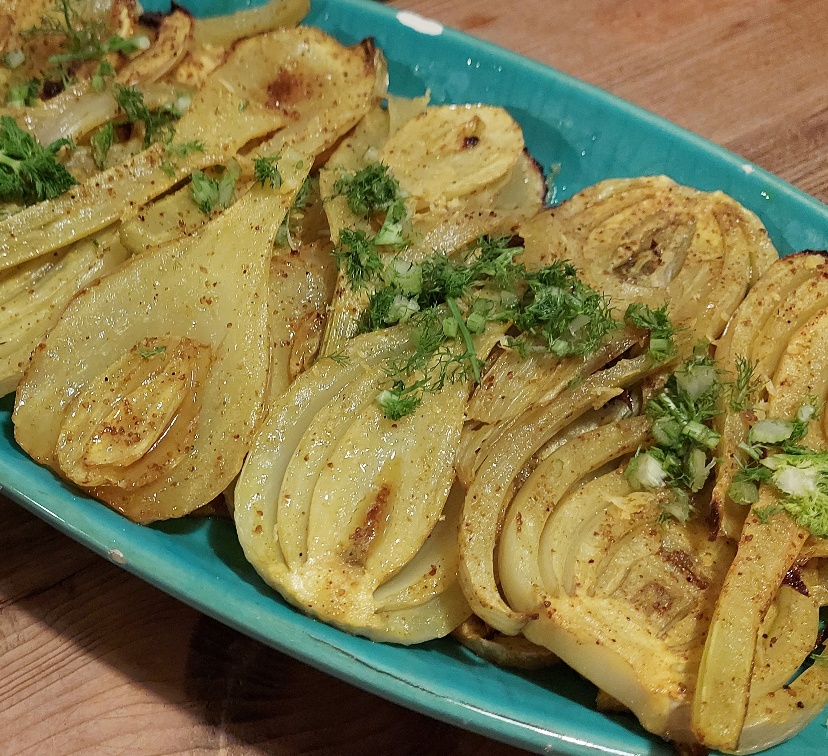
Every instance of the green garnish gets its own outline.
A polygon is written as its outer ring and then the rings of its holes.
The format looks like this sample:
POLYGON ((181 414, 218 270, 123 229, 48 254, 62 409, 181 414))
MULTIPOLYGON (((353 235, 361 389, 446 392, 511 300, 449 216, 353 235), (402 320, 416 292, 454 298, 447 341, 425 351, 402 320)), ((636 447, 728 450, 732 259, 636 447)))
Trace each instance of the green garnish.
POLYGON ((96 166, 101 170, 105 169, 106 160, 115 138, 114 124, 111 121, 104 126, 97 130, 90 139, 90 144, 92 152, 92 156, 96 166))
POLYGON ((262 157, 254 159, 254 176, 257 182, 263 187, 269 184, 273 188, 279 188, 282 183, 282 177, 276 164, 279 156, 270 157, 262 157))
POLYGON ((529 288, 514 322, 520 330, 540 339, 548 350, 559 357, 590 354, 602 343, 607 335, 618 327, 608 299, 579 280, 574 266, 567 262, 558 261, 527 277, 529 288))
POLYGON ((143 359, 149 359, 157 355, 166 353, 167 347, 163 345, 159 345, 152 347, 144 347, 138 348, 138 355, 143 359))
POLYGON ((654 310, 645 304, 633 303, 628 306, 625 315, 625 321, 638 328, 650 331, 648 350, 649 357, 655 362, 661 363, 675 355, 677 350, 674 339, 675 333, 675 328, 669 318, 666 305, 654 310))
POLYGON ((751 410, 754 405, 754 396, 761 387, 761 380, 755 377, 756 364, 751 362, 743 356, 736 356, 736 363, 737 374, 735 382, 732 386, 729 404, 732 410, 738 412, 751 410))
POLYGON ((145 147, 157 141, 169 143, 173 138, 175 131, 175 123, 181 116, 180 110, 173 105, 165 105, 156 109, 149 109, 145 103, 143 95, 136 87, 116 84, 114 94, 116 102, 132 124, 142 124, 144 129, 144 136, 143 141, 145 147))
POLYGON ((391 420, 395 421, 414 412, 421 402, 421 397, 410 393, 406 393, 405 387, 401 384, 397 384, 393 389, 384 390, 378 395, 376 400, 383 412, 385 417, 391 420))
POLYGON ((689 517, 691 509, 688 492, 696 492, 703 488, 715 463, 711 455, 721 436, 708 425, 717 412, 716 404, 723 388, 714 361, 700 350, 668 378, 662 391, 647 403, 646 412, 651 421, 656 445, 646 450, 639 451, 627 466, 624 476, 635 490, 661 491, 667 494, 662 501, 662 518, 675 517, 683 521, 689 517))
POLYGON ((299 218, 303 216, 302 212, 307 206, 310 201, 311 192, 315 190, 316 185, 315 180, 308 176, 304 181, 292 203, 282 223, 277 231, 274 241, 274 246, 287 246, 291 249, 298 249, 299 245, 292 237, 292 228, 299 218))
MULTIPOLYGON (((514 259, 523 249, 512 236, 484 236, 453 256, 439 251, 417 265, 395 257, 384 265, 375 241, 362 231, 343 231, 335 255, 354 288, 373 288, 359 327, 362 333, 407 322, 415 329, 415 357, 388 373, 397 388, 390 391, 396 398, 406 398, 442 387, 447 380, 466 376, 479 383, 482 367, 474 348, 474 335, 484 333, 489 322, 513 323, 523 334, 511 343, 522 353, 543 350, 561 357, 590 354, 603 343, 608 335, 620 326, 608 299, 579 280, 575 267, 562 260, 536 271, 530 271, 514 259), (435 364, 425 376, 409 385, 405 385, 414 372, 421 370, 435 357, 435 364)), ((664 310, 652 311, 643 306, 633 313, 649 320, 641 328, 651 328, 671 344, 673 330, 664 310)))
POLYGON ((0 121, 0 201, 29 204, 55 198, 77 183, 75 179, 63 165, 57 161, 56 155, 62 147, 72 145, 71 139, 63 138, 59 139, 46 146, 41 145, 37 140, 18 126, 14 119, 9 116, 1 116, 0 121))
POLYGON ((40 37, 59 38, 63 52, 51 55, 47 60, 58 68, 57 75, 65 84, 71 81, 73 64, 91 60, 100 60, 112 53, 130 54, 138 50, 146 50, 149 46, 149 40, 144 34, 127 39, 115 34, 111 34, 102 22, 83 17, 77 6, 77 0, 55 0, 55 12, 43 16, 38 24, 22 33, 23 38, 40 37))
POLYGON ((345 173, 334 182, 334 191, 335 195, 346 197, 349 207, 354 214, 364 216, 380 211, 386 211, 399 200, 401 192, 398 182, 389 171, 388 167, 379 163, 373 163, 354 173, 345 173))
POLYGON ((376 245, 404 246, 406 242, 404 234, 404 223, 408 216, 401 188, 398 182, 389 171, 388 167, 379 163, 372 163, 356 172, 343 174, 334 182, 334 195, 345 197, 351 211, 357 216, 372 217, 384 211, 385 217, 381 227, 373 240, 376 245))
POLYGON ((373 239, 367 236, 366 232, 349 229, 343 229, 340 234, 339 242, 333 251, 339 270, 344 270, 351 284, 355 288, 364 287, 371 281, 379 277, 383 270, 383 265, 373 239))
POLYGON ((3 56, 3 65, 8 69, 13 70, 21 66, 26 61, 26 56, 22 49, 16 49, 6 52, 3 56))
POLYGON ((13 107, 23 107, 32 105, 37 99, 40 93, 41 83, 39 79, 33 78, 24 83, 13 86, 8 90, 6 97, 6 104, 13 107))
POLYGON ((101 92, 105 89, 106 83, 106 78, 114 75, 115 71, 112 65, 107 60, 102 60, 99 64, 96 72, 91 79, 92 88, 97 92, 101 92))
MULTIPOLYGON (((828 537, 828 452, 810 449, 799 444, 807 433, 808 423, 819 416, 815 400, 811 398, 801 404, 793 420, 770 418, 756 423, 748 433, 748 442, 740 446, 749 458, 749 463, 737 474, 727 493, 736 503, 751 504, 759 499, 759 484, 771 484, 780 495, 779 506, 787 511, 799 525, 819 537, 828 537)), ((753 510, 756 515, 762 519, 759 511, 753 510)))
POLYGON ((197 152, 203 153, 205 149, 203 142, 200 140, 192 140, 192 141, 177 143, 167 143, 166 148, 167 156, 178 158, 185 158, 197 152))
POLYGON ((224 170, 220 177, 214 178, 208 176, 200 170, 194 171, 191 177, 191 195, 194 202, 204 214, 210 214, 216 207, 227 208, 232 201, 234 195, 236 182, 240 173, 240 166, 234 161, 224 170))

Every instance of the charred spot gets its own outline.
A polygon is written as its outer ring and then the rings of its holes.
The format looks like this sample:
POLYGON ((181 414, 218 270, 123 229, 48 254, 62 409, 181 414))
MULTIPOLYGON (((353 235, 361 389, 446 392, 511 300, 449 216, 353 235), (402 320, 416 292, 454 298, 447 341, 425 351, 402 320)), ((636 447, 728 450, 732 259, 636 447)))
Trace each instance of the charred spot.
POLYGON ((479 137, 473 135, 471 136, 467 136, 463 139, 463 143, 462 145, 463 149, 469 149, 474 147, 478 145, 480 141, 479 137))
POLYGON ((790 568, 783 579, 782 584, 790 587, 799 593, 806 597, 810 596, 807 586, 802 579, 798 565, 790 568))
POLYGON ((366 512, 363 523, 355 528, 349 537, 350 545, 344 558, 347 562, 354 565, 364 565, 371 545, 378 534, 385 517, 393 488, 387 483, 383 483, 375 493, 374 500, 366 512))
POLYGON ((652 612, 660 616, 667 614, 673 606, 673 598, 669 591, 662 585, 656 582, 652 581, 644 585, 638 593, 634 600, 635 604, 647 613, 652 612))
POLYGON ((715 496, 711 502, 711 506, 708 518, 709 533, 708 540, 712 542, 717 539, 721 528, 721 503, 715 496))
POLYGON ((157 31, 160 27, 163 21, 168 15, 160 12, 149 11, 141 14, 139 20, 140 24, 157 31))
POLYGON ((284 109, 310 97, 310 83, 306 77, 300 76, 286 69, 281 69, 276 76, 266 87, 267 96, 266 107, 274 109, 280 108, 284 109))
POLYGON ((59 81, 45 80, 42 85, 40 95, 41 99, 48 100, 54 97, 58 94, 63 91, 64 87, 62 82, 59 81))
POLYGON ((365 70, 370 73, 374 71, 377 50, 374 38, 372 37, 367 37, 359 44, 359 48, 362 50, 365 66, 365 70))
POLYGON ((676 569, 683 574, 688 582, 700 590, 704 590, 708 588, 710 584, 707 579, 697 574, 694 570, 694 561, 692 556, 683 550, 668 550, 663 548, 659 548, 659 556, 663 561, 676 569))

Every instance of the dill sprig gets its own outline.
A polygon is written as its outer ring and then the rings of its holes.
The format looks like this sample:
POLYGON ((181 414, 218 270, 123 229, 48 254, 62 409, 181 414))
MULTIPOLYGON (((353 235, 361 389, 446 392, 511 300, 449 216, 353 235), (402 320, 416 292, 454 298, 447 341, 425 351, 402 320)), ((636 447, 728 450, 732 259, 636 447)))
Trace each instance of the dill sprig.
POLYGON ((654 310, 642 303, 631 303, 625 313, 625 321, 638 328, 649 331, 648 355, 655 362, 664 362, 676 354, 677 349, 674 338, 676 329, 669 318, 666 304, 654 310))
MULTIPOLYGON (((474 347, 474 335, 484 333, 489 322, 513 324, 522 334, 512 341, 520 351, 543 350, 562 357, 590 354, 620 325, 609 299, 581 281, 573 264, 561 260, 535 271, 529 271, 516 258, 523 250, 519 236, 485 236, 452 255, 438 251, 417 265, 395 257, 384 265, 375 240, 361 231, 343 231, 335 253, 340 269, 345 271, 353 287, 373 289, 361 319, 359 332, 368 332, 406 322, 415 330, 415 354, 407 363, 394 365, 389 375, 394 384, 383 401, 395 399, 394 414, 399 413, 399 400, 441 388, 447 379, 468 378, 480 383, 482 366, 474 347), (415 371, 422 370, 431 359, 435 362, 430 369, 435 375, 407 383, 415 371)), ((664 308, 655 312, 643 304, 632 313, 641 328, 648 329, 662 359, 673 353, 673 328, 664 308)))
POLYGON ((204 214, 210 214, 216 207, 227 208, 232 201, 235 191, 236 182, 240 174, 240 167, 234 160, 223 171, 219 177, 215 178, 207 175, 201 171, 194 171, 191 177, 191 197, 195 203, 204 214))
POLYGON ((345 173, 338 177, 334 184, 333 190, 335 196, 344 196, 351 211, 356 215, 368 218, 376 217, 385 212, 385 217, 379 230, 374 238, 374 243, 378 245, 403 246, 407 243, 404 232, 404 225, 408 215, 403 193, 399 183, 386 166, 380 163, 372 163, 357 171, 345 173))
POLYGON ((736 356, 736 380, 731 386, 729 404, 732 410, 738 412, 752 410, 754 405, 754 397, 762 385, 761 379, 755 376, 756 364, 750 361, 745 356, 736 356))
POLYGON ((338 268, 344 270, 353 288, 360 288, 366 286, 373 280, 377 279, 383 271, 383 264, 376 247, 375 241, 362 230, 343 229, 340 234, 339 242, 333 251, 338 268))
POLYGON ((269 185, 273 188, 279 188, 282 183, 282 178, 277 165, 278 155, 270 157, 259 157, 254 160, 254 176, 256 181, 263 187, 269 185))
POLYGON ((150 43, 146 36, 140 35, 127 39, 112 33, 101 21, 83 16, 78 7, 77 0, 56 0, 53 6, 53 11, 44 15, 38 24, 22 32, 23 38, 42 37, 53 37, 60 41, 61 52, 49 56, 48 62, 56 67, 56 74, 66 86, 71 80, 74 64, 92 60, 101 60, 111 53, 121 53, 127 55, 139 50, 147 49, 150 43))
POLYGON ((608 298, 596 291, 579 280, 574 266, 564 260, 556 262, 527 277, 528 291, 520 305, 520 310, 515 319, 515 324, 519 330, 536 337, 543 343, 547 350, 560 357, 591 354, 604 341, 605 337, 619 325, 615 318, 608 298))
POLYGON ((46 146, 41 145, 35 138, 20 128, 13 118, 3 115, 0 119, 0 201, 29 204, 54 198, 66 191, 77 182, 64 165, 57 161, 56 156, 62 147, 72 145, 71 140, 62 137, 46 146))
POLYGON ((105 169, 108 154, 115 140, 115 131, 113 122, 109 122, 94 133, 90 139, 90 144, 95 165, 101 170, 105 169))
POLYGON ((355 215, 365 216, 379 211, 386 211, 399 200, 401 193, 400 185, 389 171, 388 167, 379 163, 372 163, 358 171, 351 173, 345 173, 336 179, 333 190, 335 195, 342 196, 346 198, 349 207, 355 215))
POLYGON ((142 124, 144 131, 143 141, 145 148, 155 142, 170 143, 175 133, 175 124, 181 117, 181 112, 173 105, 167 104, 159 108, 151 109, 146 105, 143 95, 136 87, 116 83, 113 96, 131 124, 142 124))

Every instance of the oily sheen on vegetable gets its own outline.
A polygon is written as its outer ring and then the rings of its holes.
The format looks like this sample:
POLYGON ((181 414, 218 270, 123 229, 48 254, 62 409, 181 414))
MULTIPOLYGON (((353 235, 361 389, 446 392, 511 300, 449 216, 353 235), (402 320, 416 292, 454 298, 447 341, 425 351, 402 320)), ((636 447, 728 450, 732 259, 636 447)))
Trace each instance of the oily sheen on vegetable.
POLYGON ((824 253, 806 252, 779 260, 760 219, 721 192, 702 192, 662 176, 608 179, 546 208, 546 184, 512 115, 493 104, 441 104, 389 95, 386 60, 370 40, 349 47, 300 22, 308 0, 276 0, 228 19, 198 21, 179 8, 165 17, 141 16, 131 2, 47 1, 14 5, 13 23, 0 24, 6 64, 0 67, 0 151, 14 159, 0 166, 0 392, 17 391, 13 420, 19 446, 68 483, 140 523, 206 511, 231 515, 244 555, 265 582, 300 612, 373 640, 409 645, 451 635, 488 662, 554 674, 559 659, 598 686, 597 707, 632 714, 648 730, 689 750, 708 747, 739 754, 760 751, 794 735, 825 708, 828 684, 820 611, 828 602, 828 453, 825 436, 828 270, 824 253))

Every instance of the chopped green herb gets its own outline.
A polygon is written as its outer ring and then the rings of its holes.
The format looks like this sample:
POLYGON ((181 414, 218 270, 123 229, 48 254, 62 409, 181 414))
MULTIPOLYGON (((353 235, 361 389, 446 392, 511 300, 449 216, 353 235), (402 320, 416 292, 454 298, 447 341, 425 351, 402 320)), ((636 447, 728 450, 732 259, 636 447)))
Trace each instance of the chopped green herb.
POLYGON ((0 121, 0 201, 9 202, 21 202, 27 204, 50 199, 58 196, 77 183, 75 179, 63 165, 57 161, 56 155, 63 146, 71 146, 71 140, 63 138, 44 146, 17 125, 14 119, 9 116, 1 116, 0 121))
POLYGON ((735 383, 731 386, 730 408, 736 412, 749 410, 753 408, 754 395, 761 387, 761 380, 755 377, 756 364, 751 362, 743 356, 737 356, 736 361, 737 373, 735 383))
POLYGON ((279 188, 282 183, 282 177, 277 166, 278 154, 277 156, 256 158, 254 161, 254 176, 257 182, 263 187, 269 185, 273 188, 279 188))
POLYGON ((227 208, 232 201, 235 190, 236 182, 240 173, 240 166, 234 161, 227 167, 219 178, 212 178, 198 170, 193 173, 191 179, 191 195, 195 203, 204 214, 210 214, 216 207, 227 208))
POLYGON ((344 270, 352 286, 360 288, 379 277, 383 271, 383 265, 373 240, 363 232, 344 228, 340 234, 339 242, 333 252, 339 269, 344 270))
POLYGON ((697 492, 703 488, 715 463, 711 455, 721 436, 708 425, 717 412, 716 404, 723 388, 712 360, 702 352, 695 355, 668 378, 662 391, 648 402, 645 412, 651 421, 656 445, 646 450, 640 450, 626 467, 625 476, 632 487, 637 490, 658 491, 666 493, 662 504, 663 516, 673 516, 683 521, 689 514, 690 502, 688 492, 697 492))
POLYGON ((654 362, 663 362, 676 354, 675 335, 675 328, 669 318, 666 305, 654 310, 645 304, 639 303, 632 303, 628 307, 625 314, 625 321, 638 328, 650 331, 648 354, 654 362))
POLYGON ((408 216, 401 188, 398 182, 389 171, 388 167, 379 163, 373 163, 356 172, 343 174, 334 182, 334 194, 346 198, 349 207, 354 214, 362 216, 372 216, 381 212, 386 212, 383 224, 373 240, 376 245, 404 246, 407 242, 404 233, 404 224, 408 216))
POLYGON ((334 194, 346 197, 349 207, 354 214, 364 216, 380 211, 385 211, 399 200, 401 192, 398 182, 389 171, 388 167, 379 163, 373 163, 354 173, 345 173, 334 182, 334 194))
POLYGON ((145 103, 143 95, 136 87, 116 84, 114 94, 117 103, 126 116, 130 123, 143 125, 144 131, 144 147, 158 141, 169 143, 173 138, 175 131, 175 123, 181 116, 181 112, 174 105, 166 105, 156 109, 149 109, 145 103))
POLYGON ((292 227, 303 214, 302 212, 309 202, 312 191, 315 191, 316 184, 316 180, 308 176, 304 181, 292 203, 282 223, 277 231, 274 241, 274 246, 287 246, 291 249, 298 249, 299 245, 292 235, 292 227))
POLYGON ((176 143, 171 142, 166 145, 166 154, 170 157, 181 159, 189 156, 197 152, 203 153, 205 149, 203 142, 200 140, 192 140, 192 141, 176 143))
POLYGON ((163 354, 166 352, 167 347, 163 345, 158 345, 150 348, 142 347, 137 350, 140 357, 144 359, 149 359, 156 355, 163 354))
POLYGON ((48 62, 58 67, 57 75, 67 84, 72 78, 73 64, 91 60, 100 60, 110 53, 121 53, 127 55, 139 50, 146 50, 149 46, 149 39, 144 35, 139 35, 130 39, 126 39, 116 34, 111 34, 103 23, 82 15, 77 0, 55 0, 55 13, 48 13, 41 18, 39 24, 23 32, 23 38, 40 37, 52 37, 61 39, 62 52, 49 56, 48 62))
POLYGON ((529 288, 514 322, 519 329, 540 339, 548 350, 559 357, 590 354, 601 344, 609 333, 618 328, 618 324, 613 315, 608 299, 579 280, 574 267, 568 262, 557 262, 527 277, 529 288))
POLYGON ((26 82, 10 87, 6 96, 6 104, 13 107, 23 107, 32 105, 37 99, 40 93, 41 83, 39 79, 33 78, 26 82))
POLYGON ((331 354, 327 355, 323 358, 332 360, 335 363, 340 366, 345 366, 349 363, 349 359, 348 355, 343 352, 338 352, 331 354))
POLYGON ((105 169, 108 154, 114 142, 115 136, 114 124, 110 122, 104 126, 97 130, 90 139, 90 144, 92 152, 92 156, 96 166, 101 170, 105 169))
POLYGON ((92 77, 91 81, 93 89, 98 92, 102 92, 105 88, 106 84, 106 78, 114 75, 115 71, 112 65, 107 60, 102 60, 99 64, 96 72, 92 77))
POLYGON ((404 388, 401 384, 389 390, 383 390, 377 397, 377 402, 383 411, 385 417, 391 420, 395 421, 415 411, 422 401, 421 396, 405 392, 404 388))
POLYGON ((26 61, 26 56, 22 49, 16 49, 6 52, 3 56, 3 63, 6 68, 13 70, 21 66, 26 61))
POLYGON ((807 434, 808 423, 819 415, 814 398, 810 398, 801 404, 793 420, 770 418, 756 423, 749 432, 748 443, 741 448, 748 453, 749 463, 736 475, 727 493, 737 503, 749 504, 758 500, 758 485, 771 484, 780 494, 779 506, 783 508, 804 528, 819 537, 828 537, 828 452, 809 449, 798 444, 807 434))
POLYGON ((784 509, 783 507, 776 505, 769 505, 762 508, 755 508, 753 511, 757 518, 761 524, 767 524, 770 518, 784 509))

